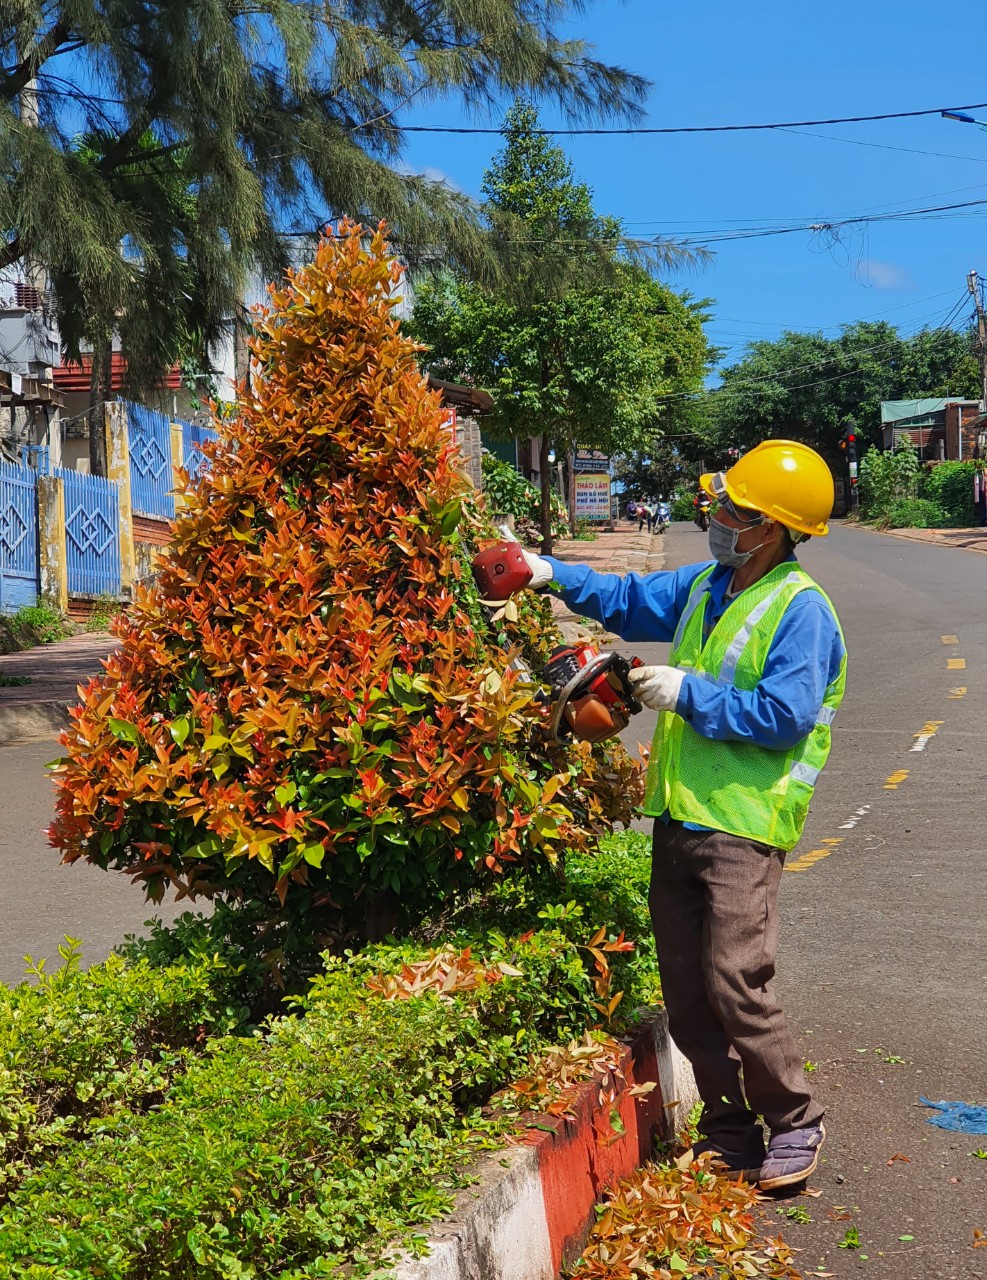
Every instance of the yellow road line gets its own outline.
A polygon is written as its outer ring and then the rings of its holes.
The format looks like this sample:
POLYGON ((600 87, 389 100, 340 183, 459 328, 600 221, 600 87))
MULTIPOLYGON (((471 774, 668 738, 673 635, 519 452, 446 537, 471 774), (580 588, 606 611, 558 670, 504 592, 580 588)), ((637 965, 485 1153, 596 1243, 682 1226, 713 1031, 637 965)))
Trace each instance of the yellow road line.
POLYGON ((894 790, 909 777, 909 770, 897 770, 888 777, 884 785, 884 790, 894 790))
POLYGON ((955 645, 959 643, 958 636, 954 635, 941 635, 941 641, 943 645, 955 645))
POLYGON ((947 697, 952 700, 959 700, 966 696, 968 691, 967 687, 963 686, 952 689, 947 697))
POLYGON ((966 660, 960 657, 958 658, 951 658, 947 659, 947 670, 962 670, 966 668, 966 660))

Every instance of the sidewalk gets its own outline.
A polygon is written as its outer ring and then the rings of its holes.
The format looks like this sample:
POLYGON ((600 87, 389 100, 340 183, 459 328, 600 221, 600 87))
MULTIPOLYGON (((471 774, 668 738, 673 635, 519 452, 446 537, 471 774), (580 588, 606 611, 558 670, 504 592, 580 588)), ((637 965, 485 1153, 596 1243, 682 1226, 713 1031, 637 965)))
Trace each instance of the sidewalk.
MULTIPOLYGON (((630 572, 649 573, 661 569, 665 558, 662 536, 649 534, 645 529, 638 533, 637 524, 622 519, 613 532, 601 531, 595 541, 559 540, 552 552, 554 557, 568 563, 585 564, 600 573, 625 574, 630 572)), ((552 608, 559 628, 568 643, 593 637, 599 639, 607 635, 599 625, 571 613, 561 601, 552 596, 552 608)))
POLYGON ((108 633, 78 635, 59 642, 0 657, 0 672, 5 676, 30 677, 31 684, 0 688, 0 745, 19 739, 54 735, 68 723, 68 706, 78 703, 77 687, 102 671, 101 662, 116 644, 108 633))
POLYGON ((601 531, 595 541, 560 539, 552 552, 556 558, 571 563, 583 563, 602 573, 652 572, 660 568, 664 558, 661 538, 644 530, 638 532, 636 524, 622 519, 613 533, 601 531))
POLYGON ((925 529, 897 529, 877 530, 865 525, 860 524, 853 526, 872 532, 884 533, 896 537, 987 553, 987 528, 978 528, 941 530, 925 529))

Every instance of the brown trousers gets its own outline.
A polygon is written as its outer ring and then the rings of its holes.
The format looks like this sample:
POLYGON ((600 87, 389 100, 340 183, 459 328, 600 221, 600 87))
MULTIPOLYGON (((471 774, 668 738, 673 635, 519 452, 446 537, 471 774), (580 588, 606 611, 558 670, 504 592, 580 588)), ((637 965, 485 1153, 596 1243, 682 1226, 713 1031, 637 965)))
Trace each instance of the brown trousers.
POLYGON ((760 1114, 771 1131, 784 1131, 820 1122, 823 1112, 807 1090, 804 1073, 782 1011, 772 992, 778 936, 777 901, 785 853, 753 841, 723 833, 687 830, 682 823, 655 821, 650 906, 671 1037, 692 1064, 704 1109, 699 1131, 729 1150, 742 1150, 760 1114))

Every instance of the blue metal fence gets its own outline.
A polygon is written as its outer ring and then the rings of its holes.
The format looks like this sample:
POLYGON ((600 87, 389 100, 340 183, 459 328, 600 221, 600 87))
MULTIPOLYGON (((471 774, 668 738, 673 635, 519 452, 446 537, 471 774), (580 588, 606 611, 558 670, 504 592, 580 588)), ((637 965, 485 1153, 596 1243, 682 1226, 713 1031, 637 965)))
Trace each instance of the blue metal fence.
POLYGON ((55 473, 64 483, 66 542, 66 569, 69 594, 95 595, 104 594, 119 595, 121 590, 121 561, 119 531, 119 487, 116 482, 70 470, 56 469, 55 473))
POLYGON ((30 468, 0 461, 0 612, 13 613, 23 606, 37 603, 39 572, 37 488, 37 472, 30 468))
POLYGON ((214 431, 187 421, 182 421, 183 439, 183 465, 193 483, 197 480, 200 473, 209 463, 203 452, 202 445, 216 441, 218 437, 214 431))
POLYGON ((147 516, 170 519, 174 518, 175 508, 173 495, 174 481, 171 447, 171 423, 166 416, 141 405, 127 402, 127 416, 130 459, 132 509, 135 513, 147 516))

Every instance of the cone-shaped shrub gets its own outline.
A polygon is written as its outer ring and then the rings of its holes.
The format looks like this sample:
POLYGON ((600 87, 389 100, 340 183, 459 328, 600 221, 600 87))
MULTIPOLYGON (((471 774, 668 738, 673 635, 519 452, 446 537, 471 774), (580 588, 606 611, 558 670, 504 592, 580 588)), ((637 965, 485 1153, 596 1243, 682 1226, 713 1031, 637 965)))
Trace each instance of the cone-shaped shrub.
POLYGON ((505 642, 544 652, 554 638, 540 606, 529 603, 510 638, 489 636, 468 570, 472 541, 483 532, 473 495, 442 426, 440 405, 417 369, 414 344, 402 337, 392 311, 400 278, 383 236, 351 226, 321 243, 313 263, 293 276, 258 319, 252 349, 257 374, 174 528, 174 539, 156 578, 116 627, 121 647, 87 689, 66 734, 52 842, 69 862, 79 858, 131 873, 157 899, 169 884, 184 892, 260 901, 335 915, 338 936, 379 931, 381 904, 389 900, 411 918, 508 865, 546 859, 630 814, 635 768, 620 748, 546 747, 544 710, 506 668, 505 642))

